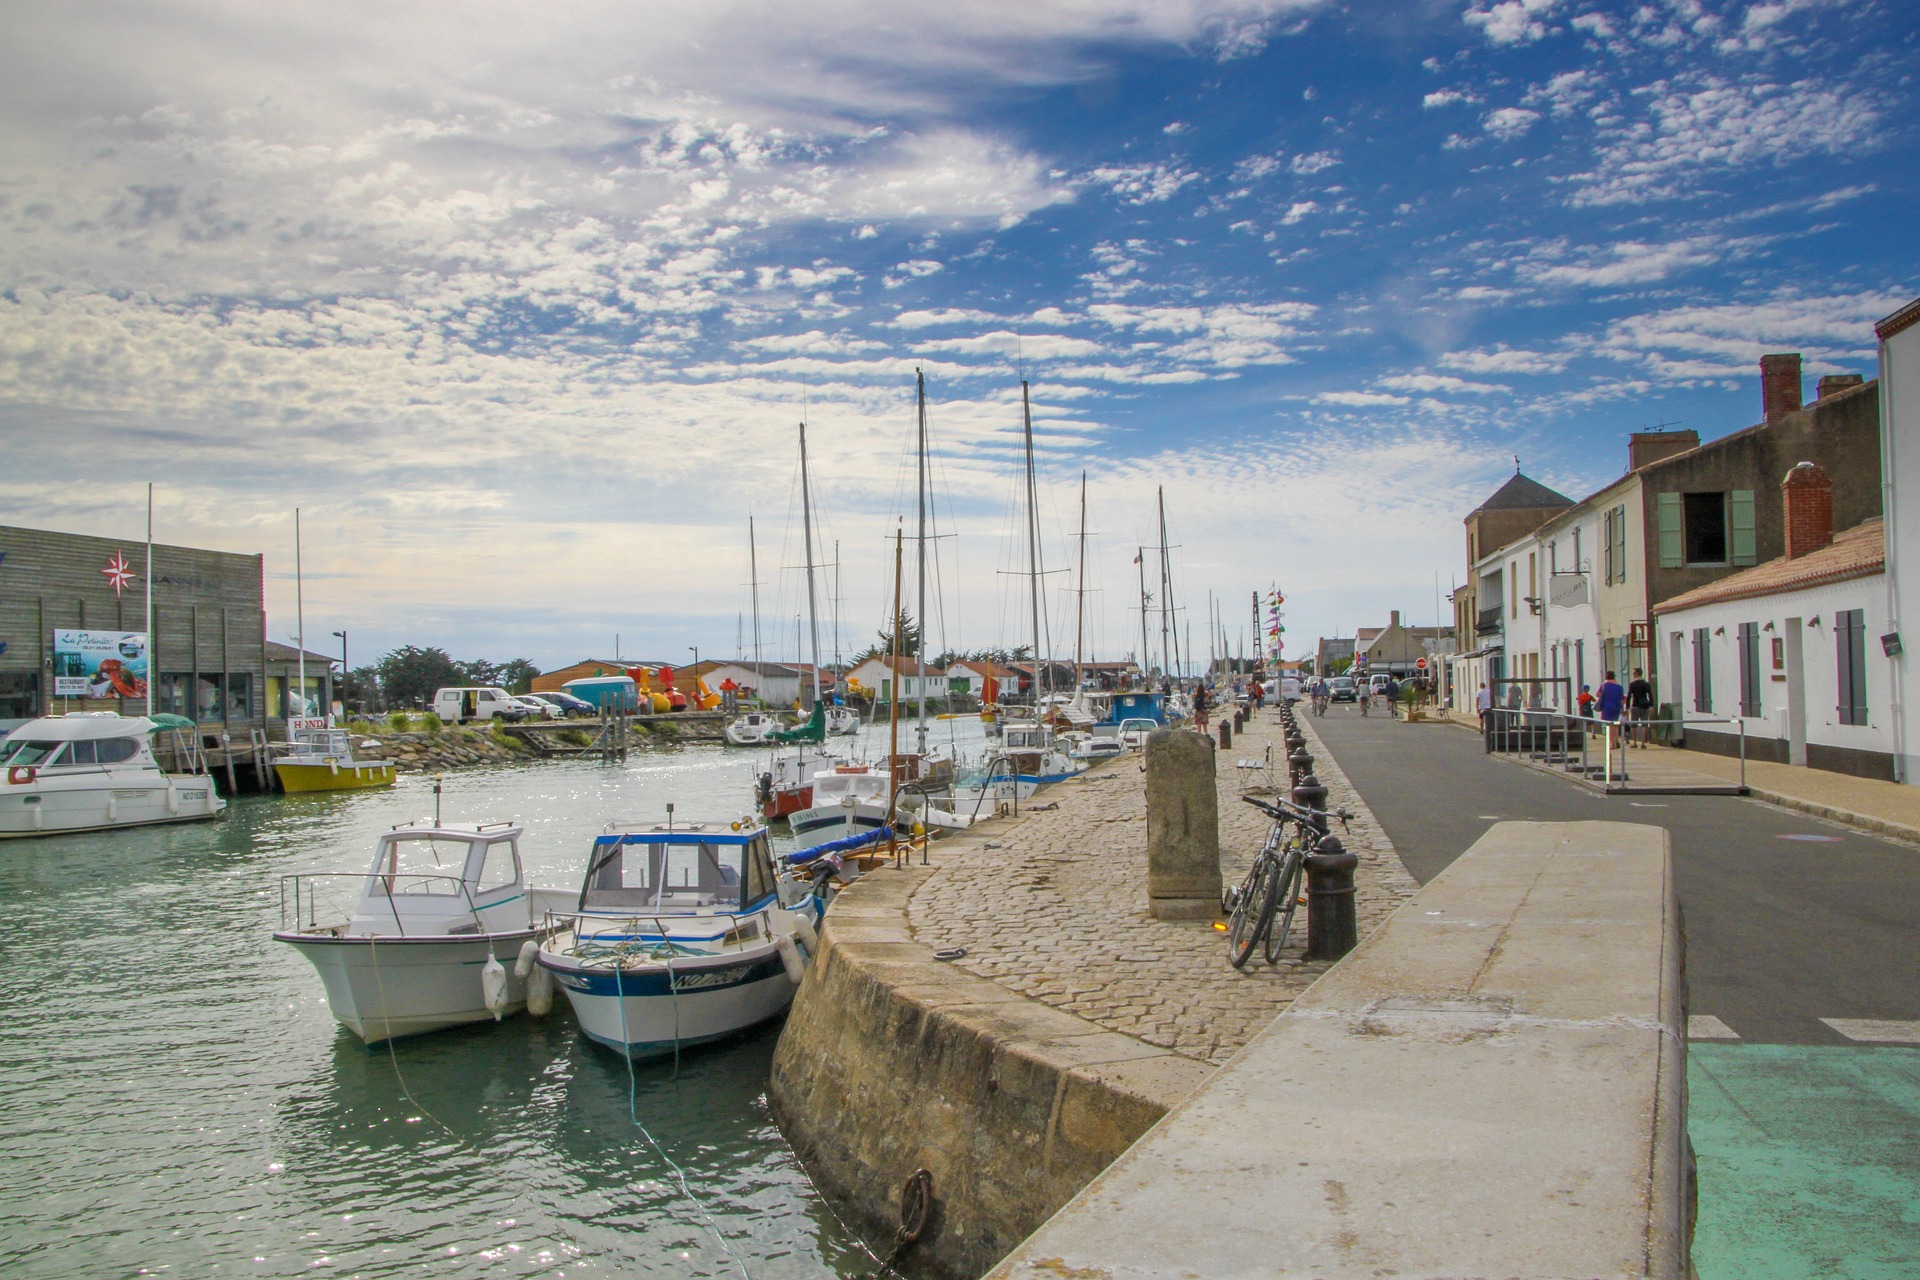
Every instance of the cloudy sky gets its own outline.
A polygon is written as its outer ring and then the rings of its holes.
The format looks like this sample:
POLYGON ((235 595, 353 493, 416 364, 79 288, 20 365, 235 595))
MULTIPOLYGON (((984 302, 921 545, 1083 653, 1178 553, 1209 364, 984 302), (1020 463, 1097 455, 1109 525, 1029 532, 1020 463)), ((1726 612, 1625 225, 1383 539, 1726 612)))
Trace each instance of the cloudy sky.
MULTIPOLYGON (((966 649, 1025 637, 1019 381, 1031 380, 1047 567, 1073 567, 1081 472, 1088 474, 1088 632, 1108 657, 1139 646, 1137 544, 1157 541, 1156 491, 1163 487, 1178 606, 1204 653, 1210 591, 1243 636, 1255 587, 1283 586, 1293 650, 1399 609, 1424 622, 1464 568, 1460 517, 1522 463, 1533 476, 1580 497, 1623 469, 1626 432, 1674 422, 1716 437, 1758 418, 1758 355, 1796 349, 1819 372, 1874 372, 1871 324, 1920 292, 1914 231, 1919 16, 1908 0, 1354 0, 823 0, 517 4, 179 2, 16 7, 0 61, 0 517, 10 523, 139 538, 146 481, 157 483, 162 540, 268 554, 273 636, 292 635, 293 507, 303 508, 308 635, 350 628, 358 658, 407 642, 555 666, 612 649, 664 659, 731 651, 750 626, 747 523, 755 520, 767 652, 790 652, 803 604, 795 426, 806 418, 824 559, 823 628, 863 642, 886 614, 892 533, 913 510, 914 369, 927 375, 937 530, 932 638, 966 649)), ((1054 648, 1072 647, 1072 574, 1046 577, 1054 648)))

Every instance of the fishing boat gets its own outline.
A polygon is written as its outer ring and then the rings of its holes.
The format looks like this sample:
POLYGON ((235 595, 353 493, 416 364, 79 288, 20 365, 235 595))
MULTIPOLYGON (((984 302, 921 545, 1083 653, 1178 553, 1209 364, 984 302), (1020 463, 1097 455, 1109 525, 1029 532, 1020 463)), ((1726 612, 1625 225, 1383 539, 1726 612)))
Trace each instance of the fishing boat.
POLYGON ((725 725, 723 732, 726 741, 731 745, 748 747, 766 745, 773 740, 773 735, 786 727, 781 718, 772 713, 761 711, 749 711, 738 716, 725 725))
POLYGON ((92 712, 30 720, 0 743, 0 767, 5 768, 5 785, 0 790, 0 837, 21 837, 206 819, 220 814, 227 806, 206 774, 170 774, 163 771, 152 751, 150 735, 163 726, 146 716, 123 717, 113 712, 92 712))
POLYGON ((273 758, 273 767, 283 790, 292 793, 369 789, 395 785, 396 769, 393 761, 381 759, 358 760, 353 753, 349 732, 337 729, 304 729, 294 731, 282 753, 273 758))
POLYGON ((766 828, 751 823, 675 825, 671 820, 661 825, 612 822, 593 842, 585 879, 574 906, 538 951, 538 964, 553 974, 588 1037, 633 1059, 656 1057, 731 1035, 786 1012, 815 948, 817 905, 804 885, 776 878, 766 828))
POLYGON ((282 879, 282 929, 272 936, 302 954, 318 972, 335 1018, 368 1045, 518 1013, 544 1014, 552 1000, 551 983, 533 972, 533 951, 549 912, 570 908, 574 896, 562 889, 527 888, 517 848, 522 828, 512 823, 450 824, 423 822, 397 826, 379 836, 371 866, 366 873, 293 875, 282 879))
POLYGON ((852 708, 841 705, 834 705, 827 708, 825 730, 828 736, 843 736, 857 733, 862 725, 860 715, 852 708))
POLYGON ((811 805, 788 816, 795 837, 809 844, 840 839, 876 830, 888 824, 893 783, 889 770, 882 766, 839 764, 814 772, 811 782, 811 805))

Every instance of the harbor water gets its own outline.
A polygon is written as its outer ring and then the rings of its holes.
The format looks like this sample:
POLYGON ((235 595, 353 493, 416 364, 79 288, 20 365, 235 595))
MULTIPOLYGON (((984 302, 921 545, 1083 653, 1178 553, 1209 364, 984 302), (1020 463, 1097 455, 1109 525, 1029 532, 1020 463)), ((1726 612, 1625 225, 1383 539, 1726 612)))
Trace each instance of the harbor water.
MULTIPOLYGON (((9 926, 0 935, 0 1135, 0 1273, 9 1277, 232 1276, 857 1276, 876 1262, 835 1219, 769 1117, 765 1085, 779 1024, 671 1062, 634 1065, 583 1038, 562 999, 544 1021, 520 1017, 368 1049, 333 1020, 309 964, 270 935, 281 923, 283 875, 364 870, 380 830, 434 813, 434 781, 413 775, 386 792, 241 798, 216 822, 0 843, 0 892, 9 926)), ((446 821, 519 820, 529 883, 575 886, 592 837, 609 819, 662 819, 671 800, 681 821, 746 815, 761 754, 692 747, 633 754, 625 764, 546 763, 446 774, 441 802, 446 821)), ((981 728, 971 721, 938 724, 940 740, 964 732, 977 753, 981 728)))

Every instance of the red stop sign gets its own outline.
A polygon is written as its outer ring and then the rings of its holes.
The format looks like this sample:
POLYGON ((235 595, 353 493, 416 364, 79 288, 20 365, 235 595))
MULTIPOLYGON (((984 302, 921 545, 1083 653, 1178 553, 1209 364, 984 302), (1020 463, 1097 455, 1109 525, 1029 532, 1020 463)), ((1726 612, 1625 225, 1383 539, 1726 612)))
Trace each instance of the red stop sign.
POLYGON ((1428 663, 1426 658, 1423 657, 1416 660, 1416 669, 1423 671, 1427 669, 1428 663))

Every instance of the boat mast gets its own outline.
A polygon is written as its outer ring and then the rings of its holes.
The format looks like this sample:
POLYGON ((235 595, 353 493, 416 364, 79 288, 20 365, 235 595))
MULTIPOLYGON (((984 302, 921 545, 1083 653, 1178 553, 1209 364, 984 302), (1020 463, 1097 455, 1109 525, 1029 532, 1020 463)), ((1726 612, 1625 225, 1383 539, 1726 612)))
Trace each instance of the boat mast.
POLYGON ((805 430, 803 421, 799 427, 801 478, 806 565, 806 577, 811 649, 813 706, 820 703, 819 645, 809 484, 805 430))
MULTIPOLYGON (((914 656, 919 668, 918 685, 917 751, 924 755, 927 748, 927 707, 925 650, 928 625, 926 607, 927 547, 927 424, 924 373, 916 368, 918 451, 917 616, 921 632, 919 650, 914 656)), ((895 625, 899 627, 897 611, 895 625)))
POLYGON ((903 531, 896 527, 894 615, 895 621, 892 640, 893 686, 889 698, 889 744, 888 763, 889 794, 888 817, 890 854, 898 858, 897 838, 894 833, 894 820, 897 810, 900 775, 898 749, 898 730, 899 708, 902 697, 901 677, 899 661, 903 639, 898 622, 901 605, 903 567, 903 531))
POLYGON ((761 620, 758 592, 757 559, 757 545, 754 518, 750 514, 749 520, 750 572, 750 586, 753 620, 753 647, 755 686, 757 692, 763 688, 761 620))
POLYGON ((153 485, 150 481, 147 486, 147 539, 145 577, 145 620, 147 655, 146 712, 150 717, 155 709, 155 692, 157 685, 159 668, 154 646, 152 596, 153 578, 153 485))
POLYGON ((1170 659, 1169 636, 1170 620, 1169 616, 1170 586, 1168 579, 1168 556, 1164 507, 1164 486, 1157 488, 1159 513, 1161 592, 1160 609, 1161 621, 1163 676, 1169 680, 1175 677, 1170 659))
POLYGON ((1076 594, 1076 630, 1074 699, 1079 700, 1084 683, 1083 668, 1084 613, 1086 540, 1086 506, 1087 476, 1083 469, 1080 502, 1080 513, 1078 587, 1076 594))
POLYGON ((1029 391, 1029 383, 1022 379, 1023 419, 1029 535, 1030 569, 1030 592, 1032 623, 1034 672, 1033 704, 1036 723, 1040 714, 1040 701, 1044 691, 1044 670, 1041 659, 1037 519, 1037 500, 1029 391))
POLYGON ((1144 546, 1137 546, 1137 553, 1135 563, 1139 568, 1140 586, 1140 609, 1141 627, 1139 663, 1143 685, 1150 689, 1150 656, 1148 628, 1148 616, 1150 600, 1145 584, 1144 569, 1144 546))
POLYGON ((303 577, 301 559, 301 534, 300 530, 301 516, 300 508, 296 507, 295 515, 296 531, 296 583, 297 669, 299 696, 303 712, 306 708, 306 690, 304 668, 304 632, 303 577))

